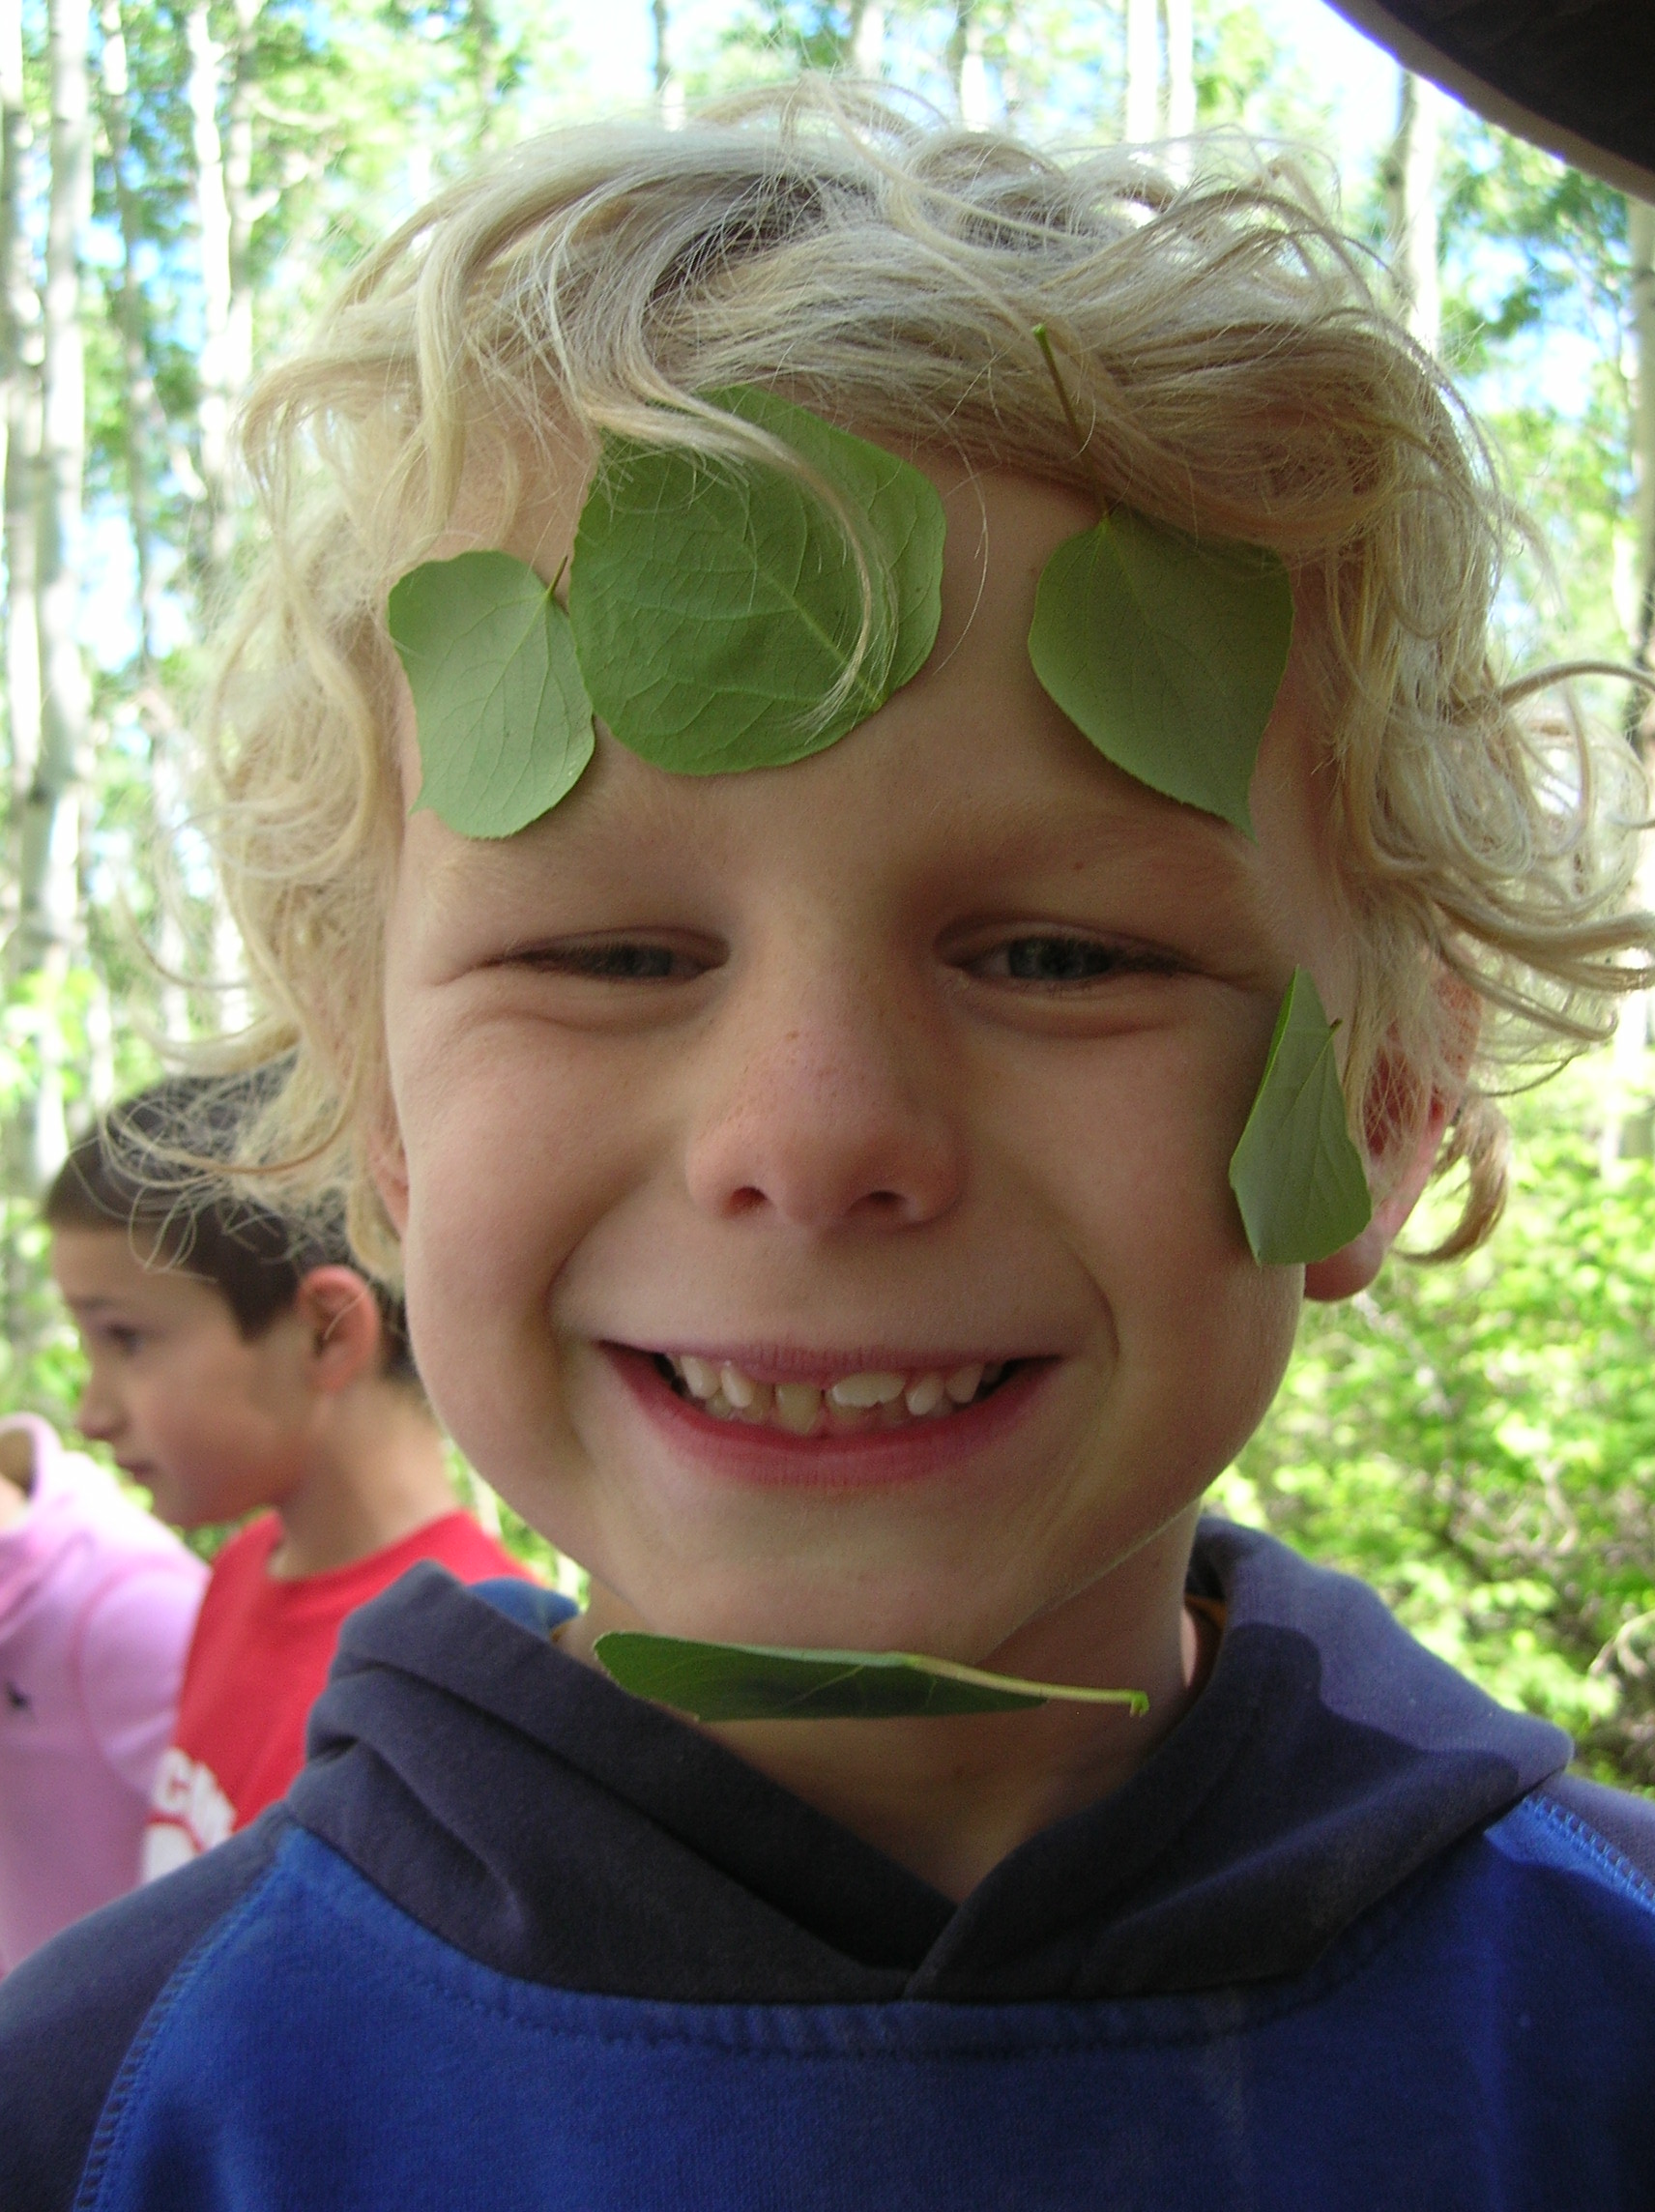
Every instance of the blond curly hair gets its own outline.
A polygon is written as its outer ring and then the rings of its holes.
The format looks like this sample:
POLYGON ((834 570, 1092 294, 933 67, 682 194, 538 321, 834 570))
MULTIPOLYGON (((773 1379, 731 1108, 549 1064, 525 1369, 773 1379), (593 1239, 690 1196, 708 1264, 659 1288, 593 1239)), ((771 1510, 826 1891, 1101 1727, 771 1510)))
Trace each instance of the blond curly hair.
POLYGON ((504 535, 527 463, 589 452, 607 430, 725 453, 765 450, 761 434, 697 402, 706 388, 766 382, 866 435, 1077 485, 1169 524, 1275 547, 1294 573, 1300 655, 1321 711, 1336 869, 1355 960, 1344 1078, 1353 1121, 1375 1146, 1398 1096, 1436 1087, 1460 1100, 1446 1158, 1467 1169, 1460 1224, 1437 1250, 1468 1249, 1496 1218, 1504 1192, 1503 1123, 1488 1093, 1496 1073, 1602 1039, 1617 994, 1648 979, 1650 921, 1625 911, 1644 791, 1630 746, 1529 709, 1534 686, 1503 684, 1490 657, 1489 620, 1503 558, 1520 524, 1482 442, 1438 368, 1379 308, 1367 260, 1340 235, 1296 169, 1231 143, 1209 148, 1181 187, 1125 149, 1055 159, 1012 138, 918 121, 877 96, 813 81, 748 97, 675 131, 634 122, 539 135, 446 191, 364 259, 312 336, 253 389, 242 429, 269 548, 247 589, 211 702, 215 840, 265 1017, 234 1048, 239 1064, 288 1056, 287 1079, 248 1140, 247 1167, 295 1200, 342 1190, 363 1262, 393 1277, 396 1241, 366 1172, 367 1147, 387 1117, 381 936, 403 819, 390 714, 397 678, 384 613, 390 589, 440 538, 466 484, 492 483, 504 535), (1060 392, 1034 335, 1042 325, 1061 367, 1060 392))

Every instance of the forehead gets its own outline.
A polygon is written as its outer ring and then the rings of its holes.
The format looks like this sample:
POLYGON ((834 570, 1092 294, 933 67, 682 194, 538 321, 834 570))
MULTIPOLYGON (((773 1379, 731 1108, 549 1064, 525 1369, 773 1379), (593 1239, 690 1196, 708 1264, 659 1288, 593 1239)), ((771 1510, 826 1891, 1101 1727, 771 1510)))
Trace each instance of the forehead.
MULTIPOLYGON (((1039 573, 1058 545, 1098 519, 1095 505, 1073 487, 923 452, 910 456, 933 479, 946 514, 942 620, 935 648, 922 673, 840 743, 786 768, 703 777, 666 773, 627 753, 601 731, 595 762, 568 800, 519 835, 497 843, 460 838, 424 811, 411 814, 406 860, 430 893, 467 896, 477 883, 508 878, 533 855, 597 879, 643 849, 693 850, 714 870, 768 842, 799 843, 821 871, 841 870, 847 887, 906 864, 915 875, 961 859, 1016 869, 1021 861, 1115 875, 1125 893, 1134 883, 1200 890, 1285 946, 1328 939, 1336 907, 1326 848, 1321 748, 1295 654, 1261 751, 1253 797, 1257 843, 1212 817, 1161 797, 1106 763, 1037 683, 1027 646, 1039 573)), ((525 480, 512 526, 491 538, 552 580, 568 558, 586 487, 585 470, 572 458, 567 466, 542 465, 525 480)), ((421 780, 411 700, 400 690, 398 740, 404 795, 411 805, 421 780)), ((442 558, 479 542, 460 528, 436 550, 442 558)))
POLYGON ((50 1268, 66 1299, 77 1313, 94 1314, 105 1306, 141 1304, 151 1312, 164 1307, 180 1313, 229 1309, 215 1286, 182 1266, 166 1265, 164 1242, 157 1248, 158 1226, 142 1220, 130 1233, 125 1229, 59 1228, 52 1233, 50 1268), (144 1264, 152 1249, 158 1250, 155 1266, 144 1264))

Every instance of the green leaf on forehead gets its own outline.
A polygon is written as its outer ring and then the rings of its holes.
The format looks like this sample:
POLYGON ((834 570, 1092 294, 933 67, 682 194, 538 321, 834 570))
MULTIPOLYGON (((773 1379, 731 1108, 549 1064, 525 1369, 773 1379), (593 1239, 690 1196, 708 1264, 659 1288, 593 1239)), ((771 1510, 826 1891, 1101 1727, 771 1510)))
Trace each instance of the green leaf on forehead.
POLYGON ((1109 761, 1152 789, 1223 819, 1252 836, 1248 793, 1261 740, 1286 668, 1292 631, 1292 600, 1286 568, 1268 548, 1192 538, 1121 509, 1058 547, 1041 572, 1029 642, 1030 657, 1043 688, 1109 761))
POLYGON ((775 1647, 713 1643, 616 1630, 597 1637, 594 1649, 602 1667, 622 1688, 707 1722, 785 1719, 933 1717, 1024 1709, 1054 1701, 1126 1706, 1135 1714, 1148 1710, 1145 1693, 1031 1682, 917 1654, 775 1647))
POLYGON ((933 646, 940 619, 944 514, 935 487, 908 462, 766 391, 735 386, 707 395, 715 405, 778 437, 837 492, 860 527, 874 593, 875 629, 854 685, 825 719, 822 707, 848 668, 862 623, 862 598, 857 566, 838 522, 809 487, 778 469, 725 462, 673 449, 609 437, 579 522, 568 600, 579 659, 596 710, 619 741, 661 768, 697 775, 785 764, 833 744, 919 672, 933 646))
POLYGON ((1292 978, 1278 1014, 1263 1075, 1228 1172, 1255 1259, 1268 1265, 1307 1264, 1328 1258, 1361 1233, 1373 1215, 1363 1161, 1350 1134, 1334 1051, 1335 1027, 1328 1022, 1310 974, 1298 969, 1292 978))
POLYGON ((534 568, 501 551, 478 551, 419 567, 400 579, 390 596, 388 625, 414 695, 422 777, 417 807, 432 810, 451 829, 469 837, 493 839, 509 836, 556 805, 575 785, 594 753, 592 708, 578 664, 567 616, 534 568))

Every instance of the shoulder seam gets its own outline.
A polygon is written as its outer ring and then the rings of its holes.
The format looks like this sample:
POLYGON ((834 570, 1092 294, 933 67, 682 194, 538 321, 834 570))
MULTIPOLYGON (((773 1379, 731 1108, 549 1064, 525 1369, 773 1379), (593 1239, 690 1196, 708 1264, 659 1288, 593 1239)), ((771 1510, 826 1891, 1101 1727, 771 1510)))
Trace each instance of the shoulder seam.
POLYGON ((1552 1795, 1543 1786, 1525 1800, 1544 1820, 1564 1832, 1613 1882, 1655 1915, 1655 1882, 1584 1819, 1552 1795))
POLYGON ((182 1960, 155 1997, 128 2047, 106 2097, 92 2137, 74 2199, 73 2212, 94 2212, 116 2134, 152 2046, 175 2004, 219 1945, 226 1940, 260 1899, 274 1877, 280 1847, 278 1842, 264 1872, 231 1910, 211 1924, 182 1960))

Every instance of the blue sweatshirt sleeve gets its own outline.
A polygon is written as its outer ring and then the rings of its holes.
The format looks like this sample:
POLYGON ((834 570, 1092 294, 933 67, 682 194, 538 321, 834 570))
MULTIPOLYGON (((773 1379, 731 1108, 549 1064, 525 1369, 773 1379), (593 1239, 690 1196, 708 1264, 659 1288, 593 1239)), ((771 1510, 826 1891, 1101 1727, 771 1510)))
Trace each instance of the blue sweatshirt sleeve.
POLYGON ((1542 1792, 1619 1854, 1634 1871, 1655 1884, 1655 1801, 1565 1773, 1544 1784, 1542 1792))
POLYGON ((188 1866, 86 1917, 44 1945, 0 1982, 0 2206, 7 2212, 70 2212, 107 2095, 149 2011, 181 1964, 266 1873, 289 1819, 279 1810, 188 1866))

